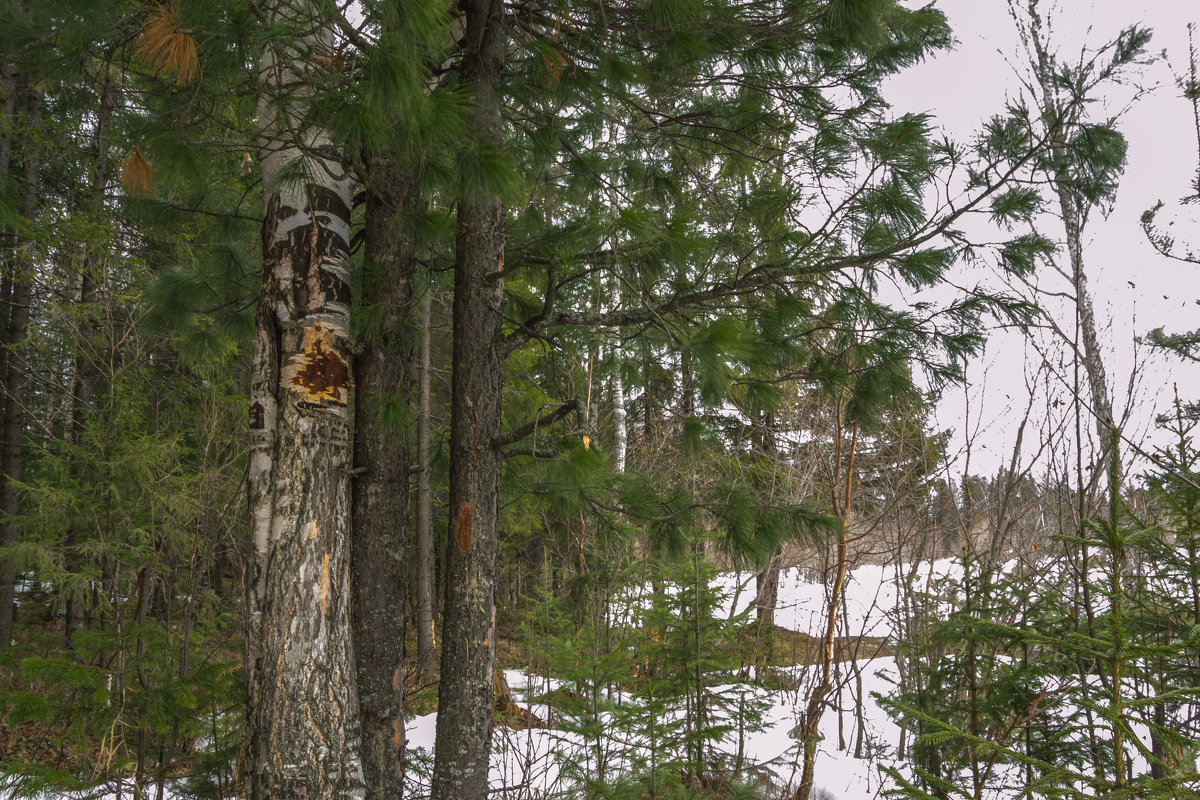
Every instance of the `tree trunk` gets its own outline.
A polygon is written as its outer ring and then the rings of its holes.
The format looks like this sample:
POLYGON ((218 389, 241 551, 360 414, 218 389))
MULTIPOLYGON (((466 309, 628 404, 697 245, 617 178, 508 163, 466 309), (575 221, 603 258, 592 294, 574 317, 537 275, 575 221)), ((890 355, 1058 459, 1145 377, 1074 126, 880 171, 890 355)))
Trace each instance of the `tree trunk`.
MULTIPOLYGON (((0 58, 0 92, 4 93, 0 105, 0 117, 3 121, 3 126, 0 130, 0 190, 10 195, 13 190, 10 178, 18 96, 24 94, 19 88, 17 76, 8 60, 0 58)), ((0 325, 6 326, 0 332, 5 343, 11 340, 7 328, 9 322, 13 272, 12 268, 5 268, 0 276, 0 306, 4 309, 0 316, 0 325)), ((16 251, 16 233, 8 230, 0 230, 0 247, 7 264, 11 263, 16 251)), ((0 349, 0 376, 6 374, 8 351, 0 349)))
POLYGON ((835 471, 830 487, 835 513, 843 520, 837 541, 832 584, 826 609, 826 622, 819 665, 820 677, 809 698, 801 720, 802 773, 799 786, 792 800, 808 800, 813 787, 819 727, 829 693, 834 687, 833 670, 836 658, 835 650, 839 608, 844 593, 848 564, 848 533, 847 524, 850 513, 859 429, 857 423, 849 423, 851 438, 847 448, 844 442, 844 432, 847 426, 841 401, 837 407, 835 471))
MULTIPOLYGON (((627 416, 625 408, 625 395, 622 368, 623 362, 620 345, 620 329, 616 333, 617 343, 612 350, 613 363, 611 380, 614 423, 613 468, 616 473, 624 473, 626 464, 627 438, 627 416)), ((610 300, 612 309, 619 309, 621 305, 621 294, 619 281, 614 279, 611 289, 610 300)))
MULTIPOLYGON (((29 319, 33 277, 32 259, 22 251, 29 242, 17 242, 8 264, 9 272, 5 277, 10 285, 8 317, 4 344, 4 392, 2 440, 0 444, 0 514, 7 518, 19 512, 17 485, 21 480, 24 433, 24 403, 25 365, 14 349, 24 340, 29 319)), ((33 136, 25 138, 21 156, 22 176, 19 211, 22 218, 32 223, 36 215, 39 193, 39 156, 33 136)), ((16 573, 10 561, 6 557, 0 565, 0 652, 11 645, 14 621, 14 594, 16 573)), ((36 120, 41 116, 42 95, 35 90, 27 94, 26 121, 36 120)), ((0 526, 0 548, 9 547, 16 541, 16 526, 4 521, 0 526)))
MULTIPOLYGON (((1092 298, 1088 290, 1083 258, 1083 235, 1088 209, 1070 190, 1071 178, 1063 167, 1055 167, 1050 174, 1063 222, 1074 291, 1078 331, 1083 340, 1083 362, 1091 397, 1091 413, 1097 436, 1097 449, 1093 461, 1096 466, 1092 476, 1101 475, 1100 465, 1106 464, 1114 421, 1106 373, 1095 322, 1092 298)), ((1033 67, 1042 95, 1041 113, 1060 129, 1050 132, 1064 139, 1080 122, 1078 109, 1068 108, 1061 99, 1055 58, 1043 36, 1044 22, 1034 2, 1029 6, 1029 42, 1033 49, 1033 67)), ((1061 165, 1066 161, 1065 145, 1057 144, 1051 149, 1055 163, 1061 165)))
MULTIPOLYGON (((80 273, 79 306, 83 314, 74 363, 69 434, 72 443, 79 447, 84 439, 100 376, 97 357, 98 337, 96 331, 99 324, 93 317, 101 286, 105 281, 102 262, 94 245, 86 248, 80 273)), ((100 101, 94 137, 95 149, 87 201, 87 213, 102 215, 110 167, 108 140, 111 118, 117 102, 116 89, 106 82, 100 89, 100 101)), ((86 627, 85 610, 90 599, 78 589, 67 594, 65 606, 66 639, 69 645, 76 632, 86 627)), ((77 521, 68 532, 68 570, 74 574, 83 570, 83 560, 79 553, 85 534, 77 521)), ((87 476, 76 475, 84 483, 88 483, 87 476)))
POLYGON ((764 636, 773 628, 777 603, 782 557, 782 553, 776 553, 756 575, 756 599, 755 604, 756 618, 760 631, 760 636, 764 636))
POLYGON ((365 269, 361 301, 370 320, 360 354, 355 359, 355 479, 353 489, 353 607, 360 712, 363 735, 363 766, 369 800, 401 797, 403 785, 404 730, 402 712, 402 674, 404 653, 406 581, 409 561, 408 496, 410 437, 406 415, 411 404, 414 336, 411 317, 414 254, 407 218, 413 199, 413 181, 386 156, 368 165, 369 183, 366 196, 365 269))
MULTIPOLYGON (((503 292, 501 279, 495 273, 501 268, 505 234, 503 205, 498 198, 478 195, 459 199, 454 291, 449 508, 450 543, 448 549, 439 700, 432 788, 432 800, 481 800, 487 796, 488 768, 493 721, 495 635, 494 592, 501 459, 494 443, 500 434, 502 381, 504 360, 501 333, 503 292)), ((484 148, 498 146, 501 132, 500 103, 497 88, 503 66, 506 33, 501 0, 472 0, 462 3, 466 18, 463 64, 464 84, 475 101, 470 126, 484 148)))
POLYGON ((365 787, 358 757, 360 730, 350 611, 349 301, 350 297, 349 226, 353 184, 340 164, 314 155, 314 149, 329 146, 322 130, 293 128, 303 114, 289 114, 290 104, 306 96, 305 72, 331 56, 314 11, 302 3, 279 4, 272 9, 272 21, 304 33, 297 38, 283 36, 265 49, 261 73, 260 123, 265 136, 261 153, 266 210, 263 226, 263 263, 251 388, 248 496, 254 551, 247 580, 249 617, 247 638, 248 716, 247 790, 250 800, 292 800, 362 796, 365 787), (302 172, 304 182, 284 177, 302 172))
POLYGON ((422 302, 419 389, 419 404, 417 434, 418 469, 417 478, 416 517, 417 559, 416 567, 417 623, 417 681, 423 685, 433 680, 434 672, 434 618, 432 502, 429 470, 431 466, 429 431, 431 415, 431 350, 433 285, 431 281, 422 302))
MULTIPOLYGON (((756 574, 756 615, 761 643, 765 633, 768 654, 770 650, 770 637, 773 632, 775 613, 777 603, 782 555, 782 549, 775 553, 765 566, 756 574)), ((760 439, 759 448, 763 458, 775 466, 779 455, 776 418, 770 411, 763 413, 760 425, 760 439)))
POLYGON ((826 625, 822 645, 819 682, 813 689, 801 719, 802 771, 800 784, 793 796, 794 800, 808 800, 812 790, 815 774, 815 758, 818 742, 817 736, 827 697, 834 687, 833 670, 835 658, 835 640, 838 618, 837 611, 844 588, 847 568, 846 531, 844 525, 838 539, 832 587, 826 611, 826 625))
POLYGON ((1087 286, 1087 279, 1083 261, 1083 237, 1084 217, 1077 201, 1069 195, 1061 176, 1056 176, 1056 187, 1064 223, 1074 289, 1079 332, 1083 342, 1083 362, 1092 401, 1091 410, 1097 437, 1097 451, 1094 461, 1096 468, 1093 474, 1100 474, 1100 465, 1106 463, 1114 420, 1103 357, 1096 326, 1092 299, 1087 286))

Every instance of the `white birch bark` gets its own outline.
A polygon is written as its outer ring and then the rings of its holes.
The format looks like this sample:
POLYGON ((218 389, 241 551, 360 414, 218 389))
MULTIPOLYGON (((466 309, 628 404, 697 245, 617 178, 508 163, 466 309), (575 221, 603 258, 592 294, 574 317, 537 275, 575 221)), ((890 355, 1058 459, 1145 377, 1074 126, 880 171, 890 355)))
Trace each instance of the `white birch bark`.
POLYGON ((298 104, 311 95, 311 80, 332 52, 314 9, 304 2, 279 2, 269 11, 279 34, 262 56, 259 113, 263 139, 260 154, 264 184, 263 265, 251 390, 248 492, 253 549, 248 590, 247 670, 249 685, 249 741, 247 787, 251 800, 363 796, 358 709, 349 609, 349 394, 351 390, 349 324, 349 222, 353 183, 343 166, 328 158, 329 140, 319 128, 298 129, 298 104))
MULTIPOLYGON (((618 343, 612 348, 612 374, 611 379, 614 425, 613 466, 616 472, 621 473, 625 471, 627 444, 627 417, 625 407, 625 396, 621 371, 622 363, 618 331, 618 343)), ((610 298, 611 308, 619 308, 621 303, 620 285, 618 280, 614 275, 610 298)))

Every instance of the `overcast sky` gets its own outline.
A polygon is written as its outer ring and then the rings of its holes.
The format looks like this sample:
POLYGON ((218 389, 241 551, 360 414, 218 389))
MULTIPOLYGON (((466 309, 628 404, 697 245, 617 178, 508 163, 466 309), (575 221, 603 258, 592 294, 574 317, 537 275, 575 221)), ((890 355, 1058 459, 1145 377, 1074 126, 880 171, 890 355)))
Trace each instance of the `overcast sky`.
MULTIPOLYGON (((1178 382, 1182 396, 1200 399, 1200 369, 1144 351, 1135 354, 1134 337, 1161 325, 1179 331, 1200 327, 1200 269, 1161 258, 1147 243, 1139 225, 1140 214, 1160 201, 1166 202, 1174 233, 1200 246, 1200 205, 1181 207, 1178 200, 1187 194, 1197 166, 1197 144, 1191 106, 1181 96, 1172 76, 1186 70, 1188 48, 1187 23, 1200 21, 1200 4, 1189 0, 1159 0, 1137 3, 1112 0, 1041 0, 1053 17, 1053 38, 1062 61, 1077 61, 1082 46, 1099 47, 1131 23, 1139 23, 1154 30, 1150 51, 1161 57, 1142 71, 1139 83, 1150 91, 1121 113, 1119 127, 1130 142, 1129 159, 1115 207, 1107 219, 1094 218, 1087 228, 1085 260, 1116 407, 1124 406, 1127 385, 1137 359, 1141 360, 1135 412, 1128 430, 1139 438, 1151 425, 1155 410, 1170 399, 1172 383, 1178 382)), ((930 111, 953 138, 964 141, 1021 89, 1016 71, 1024 60, 1006 0, 939 0, 936 5, 947 14, 958 43, 956 49, 908 71, 889 85, 888 96, 898 111, 930 111)), ((966 439, 965 427, 978 431, 971 453, 971 472, 991 474, 1009 457, 1015 432, 1014 417, 1025 410, 1025 377, 1042 358, 1019 335, 1001 332, 992 335, 986 356, 971 369, 969 391, 952 392, 938 408, 938 425, 956 428, 959 448, 966 439), (964 425, 964 408, 969 404, 969 427, 964 425)), ((1108 99, 1107 114, 1121 112, 1134 92, 1133 87, 1118 87, 1108 99)), ((1062 226, 1049 219, 1043 222, 1045 234, 1059 239, 1062 226)), ((1052 388, 1037 401, 1045 405, 1052 388)), ((1033 441, 1026 441, 1026 453, 1032 453, 1033 441)))

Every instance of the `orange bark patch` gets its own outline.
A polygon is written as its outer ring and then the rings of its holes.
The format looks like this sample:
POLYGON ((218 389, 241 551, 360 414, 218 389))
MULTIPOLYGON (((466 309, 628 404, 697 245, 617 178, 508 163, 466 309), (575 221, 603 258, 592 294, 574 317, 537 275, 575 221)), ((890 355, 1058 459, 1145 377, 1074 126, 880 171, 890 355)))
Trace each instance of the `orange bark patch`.
POLYGON ((324 556, 319 593, 319 597, 323 614, 328 615, 328 601, 330 594, 331 585, 330 580, 330 566, 331 554, 327 553, 324 556))
POLYGON ((317 323, 304 331, 304 345, 301 360, 303 365, 291 377, 291 384, 300 388, 307 401, 315 403, 326 401, 342 404, 346 402, 345 392, 350 388, 349 367, 332 346, 333 333, 317 323))
POLYGON ((403 732, 398 720, 392 720, 393 732, 393 736, 392 741, 395 748, 400 748, 403 738, 403 732))
POLYGON ((455 539, 462 554, 465 554, 469 548, 471 543, 472 533, 471 529, 473 514, 473 505, 468 501, 463 501, 460 505, 459 511, 455 527, 455 539))

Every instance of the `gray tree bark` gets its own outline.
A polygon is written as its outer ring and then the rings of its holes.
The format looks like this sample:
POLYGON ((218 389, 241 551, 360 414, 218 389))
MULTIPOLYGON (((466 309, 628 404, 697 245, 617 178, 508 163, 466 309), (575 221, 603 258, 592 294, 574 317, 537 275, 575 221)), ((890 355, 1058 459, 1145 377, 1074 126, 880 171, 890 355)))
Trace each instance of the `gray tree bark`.
MULTIPOLYGON (((627 429, 627 415, 625 407, 625 393, 622 372, 622 364, 623 360, 620 345, 620 332, 618 328, 617 333, 618 342, 612 347, 612 356, 613 362, 611 380, 614 423, 613 462, 614 471, 621 473, 625 472, 628 434, 627 429)), ((612 308, 619 308, 621 304, 621 294, 619 281, 614 277, 610 292, 609 300, 612 308)))
MULTIPOLYGON (((495 640, 494 587, 501 460, 496 444, 500 432, 504 350, 501 335, 503 288, 499 275, 505 238, 504 209, 498 198, 480 195, 460 199, 454 278, 451 432, 451 468, 449 492, 449 541, 443 621, 441 672, 432 791, 432 800, 482 800, 486 797, 493 718, 495 640)), ((468 0, 460 5, 466 17, 462 77, 475 105, 469 123, 482 146, 498 146, 501 132, 501 109, 498 91, 507 39, 502 0, 468 0)))
POLYGON ((414 182, 388 155, 371 158, 367 166, 365 264, 361 301, 370 320, 353 367, 356 378, 354 439, 355 475, 353 490, 353 610, 367 800, 399 798, 403 790, 404 730, 402 712, 406 585, 410 544, 408 520, 412 368, 415 339, 411 316, 414 255, 407 217, 412 205, 414 182))
MULTIPOLYGON (((1088 289, 1083 253, 1083 235, 1089 207, 1070 191, 1071 178, 1062 165, 1067 162, 1065 145, 1055 144, 1052 148, 1055 165, 1049 175, 1055 193, 1063 223, 1076 311, 1077 333, 1083 344, 1082 361, 1091 399, 1090 409, 1097 440, 1094 475, 1103 474, 1099 466, 1106 463, 1114 423, 1111 396, 1095 320, 1093 300, 1088 289)), ((1081 122, 1079 110, 1063 99, 1055 74, 1057 66, 1044 32, 1046 21, 1036 0, 1031 0, 1026 10, 1027 19, 1021 32, 1031 51, 1031 66, 1041 94, 1041 112, 1048 125, 1058 125, 1058 131, 1047 131, 1058 141, 1064 140, 1081 122)))

